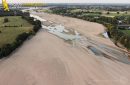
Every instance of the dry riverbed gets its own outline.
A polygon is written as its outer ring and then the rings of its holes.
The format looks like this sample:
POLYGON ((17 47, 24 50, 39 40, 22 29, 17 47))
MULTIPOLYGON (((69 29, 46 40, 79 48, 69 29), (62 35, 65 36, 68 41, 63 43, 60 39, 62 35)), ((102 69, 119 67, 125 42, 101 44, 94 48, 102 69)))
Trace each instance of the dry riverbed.
MULTIPOLYGON (((52 27, 51 32, 44 30, 46 29, 41 29, 37 34, 37 35, 30 40, 25 42, 21 48, 16 52, 11 55, 8 59, 6 59, 0 63, 0 85, 129 85, 130 81, 130 73, 129 75, 130 69, 130 61, 128 58, 127 54, 126 54, 113 44, 110 40, 105 38, 99 37, 97 36, 101 33, 104 32, 104 27, 100 24, 85 21, 77 19, 55 15, 43 13, 39 13, 35 15, 37 15, 48 21, 53 23, 62 25, 66 28, 71 30, 72 29, 82 34, 81 36, 76 42, 75 46, 72 45, 65 42, 64 41, 63 39, 58 37, 59 36, 51 33, 56 32, 58 31, 52 27)), ((46 25, 50 27, 50 24, 46 25)), ((57 30, 59 31, 63 33, 61 30, 57 30)), ((56 25, 51 25, 54 26, 56 25)))

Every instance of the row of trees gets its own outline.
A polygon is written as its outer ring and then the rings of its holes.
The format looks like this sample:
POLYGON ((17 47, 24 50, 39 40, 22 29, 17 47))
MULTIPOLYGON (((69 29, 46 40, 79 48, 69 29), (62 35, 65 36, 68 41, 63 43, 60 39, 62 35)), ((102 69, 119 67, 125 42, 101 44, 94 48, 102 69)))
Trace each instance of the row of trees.
POLYGON ((0 10, 0 16, 21 16, 22 15, 22 11, 16 10, 5 11, 1 9, 0 10))
POLYGON ((117 29, 112 29, 110 32, 111 37, 114 39, 116 45, 118 45, 119 42, 121 44, 128 49, 130 49, 130 36, 117 29))
POLYGON ((18 36, 17 37, 15 41, 16 42, 10 43, 12 44, 7 44, 3 45, 0 49, 0 58, 6 57, 7 56, 17 48, 31 35, 32 35, 38 31, 41 27, 41 21, 37 20, 35 20, 32 16, 31 18, 29 13, 23 13, 21 14, 23 19, 25 19, 30 23, 33 25, 34 25, 33 28, 33 33, 32 31, 28 32, 25 32, 21 34, 18 36))
POLYGON ((123 16, 111 17, 107 17, 99 15, 91 14, 84 15, 81 13, 76 13, 76 14, 72 12, 71 13, 71 9, 68 10, 67 8, 65 9, 57 9, 54 8, 50 10, 52 10, 52 13, 59 14, 64 16, 68 16, 76 18, 83 19, 88 21, 95 22, 102 24, 108 28, 107 30, 108 32, 109 37, 113 39, 114 39, 116 45, 118 44, 116 43, 121 43, 122 45, 128 49, 130 49, 130 36, 124 33, 118 29, 117 28, 118 22, 119 20, 123 20, 130 24, 129 21, 130 23, 130 16, 123 16))
POLYGON ((27 13, 29 12, 24 12, 22 16, 23 19, 27 20, 30 24, 34 25, 33 30, 35 32, 36 32, 42 27, 41 22, 42 21, 36 20, 32 17, 29 16, 31 15, 27 13), (26 16, 25 17, 25 15, 26 15, 26 16))
POLYGON ((31 34, 32 33, 23 33, 19 35, 16 39, 16 41, 11 44, 7 44, 3 45, 0 49, 0 58, 6 57, 8 55, 22 44, 31 34))
POLYGON ((101 12, 97 12, 83 11, 79 11, 73 12, 71 11, 75 9, 69 8, 51 8, 52 12, 56 14, 59 14, 64 16, 68 16, 76 18, 82 19, 93 22, 104 22, 113 24, 117 24, 117 19, 115 18, 109 17, 101 16, 102 13, 101 12))

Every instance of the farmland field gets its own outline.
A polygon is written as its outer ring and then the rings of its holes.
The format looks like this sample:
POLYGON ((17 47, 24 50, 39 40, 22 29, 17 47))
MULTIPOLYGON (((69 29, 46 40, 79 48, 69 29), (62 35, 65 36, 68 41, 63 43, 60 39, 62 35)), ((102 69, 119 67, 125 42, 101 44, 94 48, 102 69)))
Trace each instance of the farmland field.
POLYGON ((109 15, 108 13, 107 15, 108 11, 102 11, 102 16, 110 17, 119 16, 125 16, 130 15, 130 11, 125 12, 127 11, 110 11, 109 10, 109 15), (120 13, 118 14, 117 12, 118 12, 120 13))
POLYGON ((130 36, 130 30, 121 30, 122 32, 130 36))
POLYGON ((9 16, 7 17, 0 17, 0 47, 4 45, 5 44, 9 44, 13 43, 18 35, 24 32, 28 32, 33 29, 31 28, 34 27, 25 20, 20 17, 22 16, 9 16), (4 19, 7 18, 8 20, 8 22, 4 23, 4 19))

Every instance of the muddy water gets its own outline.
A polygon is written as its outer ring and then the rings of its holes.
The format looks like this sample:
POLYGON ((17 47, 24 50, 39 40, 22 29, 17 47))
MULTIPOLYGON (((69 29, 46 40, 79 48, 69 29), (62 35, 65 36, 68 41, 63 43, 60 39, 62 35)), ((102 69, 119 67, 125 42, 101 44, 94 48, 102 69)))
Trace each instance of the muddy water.
POLYGON ((87 48, 91 50, 94 54, 98 56, 102 56, 103 54, 101 51, 96 48, 92 46, 88 46, 87 48))
POLYGON ((89 46, 87 48, 92 51, 96 56, 103 57, 113 60, 113 61, 119 61, 119 62, 125 63, 125 64, 130 64, 130 59, 127 54, 124 53, 120 51, 116 50, 106 46, 103 46, 101 47, 102 50, 98 49, 96 47, 93 46, 89 46), (109 55, 110 53, 111 55, 109 55), (102 51, 103 50, 103 51, 102 51))
POLYGON ((78 32, 76 31, 75 30, 75 35, 67 33, 70 31, 66 29, 65 28, 65 27, 61 25, 49 26, 42 25, 43 28, 49 30, 47 31, 65 40, 73 40, 81 38, 80 37, 78 32))

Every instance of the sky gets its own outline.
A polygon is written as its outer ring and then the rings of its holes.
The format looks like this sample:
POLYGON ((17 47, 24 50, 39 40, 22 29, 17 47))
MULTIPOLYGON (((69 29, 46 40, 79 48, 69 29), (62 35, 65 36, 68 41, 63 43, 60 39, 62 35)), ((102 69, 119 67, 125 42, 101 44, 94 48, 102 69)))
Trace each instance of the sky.
MULTIPOLYGON (((130 3, 130 0, 5 0, 9 3, 130 3)), ((3 0, 1 0, 1 1, 2 1, 3 0)))

